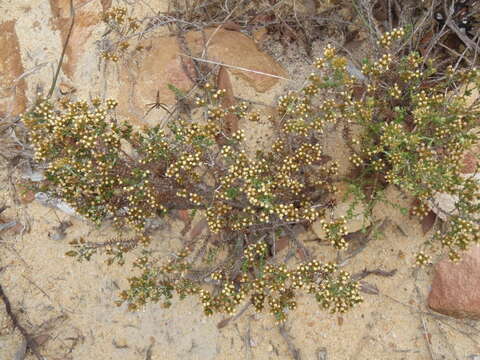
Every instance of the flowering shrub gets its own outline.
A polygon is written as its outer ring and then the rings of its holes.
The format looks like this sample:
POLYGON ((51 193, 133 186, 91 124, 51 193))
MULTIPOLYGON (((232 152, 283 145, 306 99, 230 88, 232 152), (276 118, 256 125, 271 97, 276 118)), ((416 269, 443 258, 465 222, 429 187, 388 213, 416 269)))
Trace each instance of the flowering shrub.
MULTIPOLYGON (((256 122, 258 115, 247 113, 247 105, 243 103, 231 108, 223 108, 220 101, 225 92, 206 84, 203 97, 196 98, 196 105, 204 108, 208 119, 203 123, 180 120, 172 121, 166 129, 155 127, 138 131, 126 123, 119 123, 114 116, 115 100, 107 100, 104 105, 96 98, 91 103, 62 101, 58 110, 50 100, 39 99, 34 109, 24 115, 23 120, 30 129, 37 162, 47 164, 45 188, 68 203, 80 214, 98 224, 110 217, 119 229, 128 226, 138 234, 130 238, 118 238, 103 244, 94 243, 81 239, 74 241, 68 255, 88 260, 93 254, 102 249, 109 255, 108 262, 125 263, 123 254, 151 241, 148 226, 149 220, 180 209, 205 212, 211 237, 219 233, 222 250, 227 249, 227 258, 202 277, 193 279, 194 266, 205 246, 211 246, 206 239, 191 244, 166 266, 156 266, 162 259, 155 259, 147 250, 141 251, 135 265, 143 269, 142 277, 132 277, 130 290, 123 292, 122 297, 134 309, 148 300, 169 302, 173 291, 181 295, 197 294, 202 302, 206 313, 234 311, 236 305, 249 295, 256 309, 262 310, 266 301, 278 320, 285 319, 284 309, 295 307, 294 290, 304 288, 314 294, 323 307, 336 311, 345 311, 360 300, 356 283, 349 280, 349 274, 342 272, 335 276, 335 265, 308 261, 291 270, 273 263, 271 248, 275 246, 275 235, 290 233, 293 224, 308 224, 321 217, 330 205, 335 189, 333 179, 338 166, 324 157, 318 140, 323 130, 318 122, 315 136, 288 130, 297 112, 310 116, 315 116, 315 108, 302 107, 315 93, 291 95, 280 100, 279 113, 287 121, 270 150, 258 150, 253 156, 246 153, 243 130, 228 134, 225 128, 225 117, 230 114, 256 122)), ((343 244, 333 231, 331 239, 333 244, 343 244)))
MULTIPOLYGON (((22 118, 30 130, 37 161, 46 165, 46 189, 67 202, 80 214, 96 223, 112 218, 116 227, 134 229, 136 234, 130 238, 119 237, 106 244, 76 239, 68 255, 88 259, 101 249, 109 256, 107 262, 124 264, 124 253, 134 250, 137 257, 134 263, 140 274, 129 279, 131 287, 121 293, 121 301, 136 309, 150 301, 169 305, 174 294, 198 296, 207 315, 219 312, 232 313, 241 302, 248 299, 259 312, 267 306, 278 321, 284 321, 287 310, 296 307, 295 295, 300 288, 312 293, 323 308, 343 312, 361 301, 358 284, 344 271, 337 272, 336 266, 308 259, 292 269, 279 264, 274 250, 279 236, 294 238, 291 226, 320 220, 328 240, 339 250, 347 247, 345 217, 326 222, 323 215, 334 203, 336 164, 323 155, 321 143, 326 127, 341 128, 352 152, 351 161, 357 168, 349 181, 361 187, 370 200, 379 201, 381 190, 388 184, 397 186, 419 200, 410 213, 421 218, 426 214, 428 204, 439 192, 457 196, 456 211, 435 238, 449 249, 452 260, 473 241, 478 241, 477 211, 478 183, 462 174, 462 155, 478 139, 472 130, 479 115, 477 103, 466 105, 470 89, 478 83, 478 70, 437 72, 433 64, 414 53, 401 55, 392 50, 405 31, 398 29, 384 35, 379 42, 385 51, 377 59, 365 61, 359 77, 350 76, 346 60, 328 45, 322 58, 316 61, 308 84, 298 92, 289 92, 279 99, 274 122, 278 130, 272 146, 250 155, 245 146, 243 130, 228 132, 227 117, 232 116, 256 122, 261 115, 249 112, 245 103, 223 108, 221 100, 226 93, 207 84, 194 102, 207 114, 204 122, 187 119, 171 121, 166 129, 156 127, 139 130, 117 120, 115 113, 116 101, 94 99, 92 103, 63 101, 56 104, 46 99, 38 99, 36 106, 22 118), (152 219, 169 215, 176 210, 202 212, 208 221, 208 235, 186 242, 184 249, 165 262, 147 249, 151 240, 149 224, 152 219), (362 130, 356 135, 351 134, 354 126, 362 130)), ((428 256, 421 252, 417 258, 419 263, 429 262, 428 256)))
MULTIPOLYGON (((369 178, 383 185, 392 184, 414 197, 416 201, 409 214, 421 219, 427 215, 437 194, 447 194, 456 199, 454 212, 446 214, 448 222, 433 236, 442 246, 447 248, 451 259, 459 260, 459 252, 464 250, 473 242, 478 242, 479 198, 479 184, 473 174, 467 175, 463 173, 465 153, 479 140, 475 131, 480 113, 477 99, 471 103, 471 92, 479 86, 480 72, 476 69, 454 71, 450 66, 443 74, 437 71, 432 61, 427 61, 415 52, 403 56, 395 55, 394 50, 388 50, 392 42, 403 35, 403 31, 396 30, 385 34, 379 42, 385 45, 385 53, 376 62, 365 62, 361 72, 366 76, 364 97, 351 103, 347 115, 350 121, 362 126, 364 131, 361 137, 351 142, 361 146, 357 151, 353 151, 352 160, 358 167, 360 178, 369 178)), ((421 252, 417 258, 419 264, 426 264, 430 257, 421 252)))

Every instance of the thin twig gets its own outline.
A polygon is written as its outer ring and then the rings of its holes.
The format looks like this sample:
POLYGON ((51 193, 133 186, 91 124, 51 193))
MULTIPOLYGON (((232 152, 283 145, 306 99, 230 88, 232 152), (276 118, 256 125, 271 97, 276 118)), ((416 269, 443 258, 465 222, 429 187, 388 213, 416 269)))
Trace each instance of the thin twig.
POLYGON ((361 280, 365 278, 370 275, 375 275, 383 277, 391 277, 395 275, 398 269, 394 269, 390 271, 380 270, 382 269, 367 270, 366 267, 363 271, 356 274, 352 275, 352 279, 356 281, 361 280))
POLYGON ((293 359, 297 360, 301 360, 301 354, 299 349, 294 345, 290 335, 284 324, 283 324, 278 327, 280 335, 285 339, 289 350, 292 355, 293 359))
POLYGON ((295 234, 292 229, 288 226, 285 227, 285 228, 288 233, 291 240, 296 244, 298 250, 299 248, 303 253, 304 260, 305 259, 309 260, 311 259, 311 255, 307 248, 305 246, 302 241, 298 240, 295 234))
POLYGON ((64 58, 69 41, 72 33, 75 21, 75 11, 73 3, 73 0, 70 0, 70 11, 72 20, 62 51, 57 67, 56 72, 52 81, 52 84, 47 97, 49 98, 53 95, 60 71, 64 58))
POLYGON ((467 47, 472 49, 476 51, 478 51, 478 46, 476 42, 471 39, 464 33, 463 33, 454 21, 452 21, 451 16, 449 16, 446 21, 446 25, 452 30, 453 30, 458 37, 462 40, 467 47))
POLYGON ((250 72, 262 75, 271 77, 288 81, 292 81, 294 80, 290 79, 280 76, 272 74, 254 70, 246 68, 233 65, 226 64, 224 63, 211 60, 204 59, 187 55, 188 54, 179 54, 179 55, 184 57, 188 57, 194 60, 198 61, 227 67, 243 71, 250 72))
POLYGON ((213 38, 217 33, 224 25, 230 18, 233 15, 234 11, 245 1, 240 1, 234 7, 219 26, 217 26, 213 32, 209 37, 204 46, 201 57, 205 57, 210 43, 213 38))
POLYGON ((444 343, 451 353, 455 360, 459 360, 459 358, 457 354, 456 353, 455 348, 454 348, 449 340, 447 335, 445 331, 442 327, 440 323, 441 322, 435 322, 435 324, 438 330, 438 332, 443 339, 443 343, 444 343))
POLYGON ((44 62, 35 66, 31 69, 23 73, 11 82, 17 84, 19 81, 31 75, 43 67, 48 64, 48 62, 44 62))
MULTIPOLYGON (((464 330, 458 328, 446 322, 446 320, 451 320, 459 322, 458 320, 445 315, 433 313, 429 311, 425 311, 419 310, 412 306, 390 296, 386 294, 379 294, 386 298, 407 308, 411 313, 420 314, 431 317, 432 318, 451 328, 451 329, 460 333, 468 337, 476 346, 480 346, 480 342, 472 336, 478 337, 478 330, 479 329, 473 328, 473 330, 477 332, 476 334, 472 334, 464 330)), ((468 324, 462 323, 458 325, 470 326, 468 324)))
POLYGON ((439 42, 438 44, 454 55, 458 57, 458 59, 453 69, 454 73, 456 71, 461 61, 464 60, 468 62, 470 66, 474 67, 474 63, 470 60, 465 57, 465 55, 468 49, 468 47, 466 47, 462 54, 461 54, 445 45, 443 43, 439 42))
MULTIPOLYGON (((420 308, 420 305, 418 305, 418 308, 419 314, 424 332, 424 336, 427 346, 431 360, 435 360, 435 358, 431 346, 429 333, 426 324, 424 316, 420 308)), ((419 288, 417 284, 418 270, 419 269, 415 269, 413 273, 413 275, 415 282, 415 289, 417 296, 418 304, 420 304, 424 303, 424 299, 423 299, 419 288)))
POLYGON ((237 314, 231 317, 224 319, 217 324, 217 328, 222 328, 228 325, 231 321, 235 321, 236 320, 240 317, 247 311, 251 304, 252 303, 248 302, 243 307, 237 314))
POLYGON ((435 360, 431 346, 430 341, 429 333, 427 328, 424 316, 421 313, 420 316, 424 332, 424 336, 431 359, 434 360, 435 360))
POLYGON ((37 348, 38 347, 36 342, 19 322, 16 316, 12 311, 11 304, 3 289, 0 284, 0 298, 3 302, 5 306, 6 312, 12 322, 14 328, 17 328, 27 343, 27 347, 38 360, 44 360, 44 358, 39 352, 37 348))

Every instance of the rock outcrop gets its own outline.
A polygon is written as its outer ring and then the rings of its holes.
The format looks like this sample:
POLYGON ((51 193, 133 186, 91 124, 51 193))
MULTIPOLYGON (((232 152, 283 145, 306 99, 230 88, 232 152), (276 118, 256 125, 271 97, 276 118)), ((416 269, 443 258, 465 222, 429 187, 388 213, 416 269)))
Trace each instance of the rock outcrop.
POLYGON ((23 112, 26 107, 26 85, 25 80, 19 77, 24 73, 18 39, 15 29, 15 20, 0 23, 0 47, 3 51, 0 51, 0 117, 8 115, 17 115, 23 112))

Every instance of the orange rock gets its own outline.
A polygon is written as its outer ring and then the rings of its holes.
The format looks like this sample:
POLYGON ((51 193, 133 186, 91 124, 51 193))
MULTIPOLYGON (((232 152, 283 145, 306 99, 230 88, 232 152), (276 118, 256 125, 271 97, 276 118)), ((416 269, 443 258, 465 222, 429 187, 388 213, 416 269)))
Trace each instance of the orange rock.
MULTIPOLYGON (((273 58, 258 49, 255 41, 240 32, 221 29, 215 32, 216 29, 207 29, 204 36, 208 40, 207 59, 238 67, 270 74, 277 76, 286 77, 286 72, 273 58)), ((277 78, 237 69, 227 68, 230 72, 244 79, 259 92, 265 92, 275 85, 280 80, 277 78)), ((204 49, 204 37, 201 32, 191 32, 186 35, 187 42, 195 56, 200 56, 204 49)))
POLYGON ((281 236, 276 239, 275 247, 275 251, 276 253, 280 252, 286 248, 288 247, 290 242, 288 237, 284 236, 281 236))
POLYGON ((266 39, 268 33, 266 28, 261 28, 259 29, 254 31, 253 34, 253 38, 258 45, 259 46, 261 46, 266 39))
MULTIPOLYGON (((194 85, 182 67, 182 60, 179 55, 180 50, 176 37, 155 37, 140 43, 144 48, 133 56, 124 62, 119 62, 120 72, 119 70, 121 84, 117 98, 124 100, 119 102, 118 110, 120 115, 127 117, 132 124, 139 125, 155 125, 159 119, 167 113, 161 109, 155 109, 149 112, 150 104, 155 103, 158 91, 160 103, 171 105, 176 103, 175 93, 168 88, 169 83, 182 91, 187 91, 194 85)), ((184 59, 185 65, 193 75, 192 63, 188 59, 184 59)))
MULTIPOLYGON (((101 21, 101 10, 108 6, 108 1, 104 1, 97 0, 93 1, 85 0, 74 0, 73 3, 76 9, 75 16, 75 24, 67 47, 65 52, 66 56, 62 65, 63 72, 73 81, 78 63, 81 57, 88 51, 95 48, 88 45, 92 42, 91 36, 96 27, 101 21)), ((65 42, 72 22, 70 7, 70 0, 50 0, 54 21, 55 27, 61 31, 62 47, 65 42)))
MULTIPOLYGON (((188 91, 194 85, 185 69, 191 77, 195 75, 191 59, 180 55, 185 52, 180 47, 176 37, 164 36, 157 36, 144 41, 138 44, 143 50, 132 53, 123 62, 119 62, 119 79, 121 84, 116 97, 124 100, 120 102, 118 109, 120 115, 128 118, 131 123, 137 125, 155 125, 165 115, 165 111, 161 109, 152 110, 147 114, 151 104, 156 102, 158 92, 160 102, 167 105, 172 105, 176 103, 176 96, 168 87, 169 83, 184 91, 188 91)), ((214 35, 210 41, 206 58, 210 60, 221 62, 226 64, 285 77, 285 70, 268 55, 258 50, 254 41, 248 37, 236 31, 229 31, 221 29, 214 35)), ((268 90, 277 83, 280 79, 227 67, 228 72, 239 76, 248 82, 252 87, 261 92, 268 90)), ((203 49, 203 38, 200 32, 186 33, 186 40, 191 51, 194 56, 201 56, 203 49)), ((215 29, 206 29, 205 33, 207 40, 215 29)))
POLYGON ((26 88, 26 84, 24 78, 15 83, 16 79, 23 74, 24 70, 22 63, 18 39, 15 29, 15 20, 0 23, 0 47, 3 51, 0 52, 0 116, 4 116, 12 112, 12 115, 17 115, 25 111, 26 105, 26 98, 25 94, 26 88))
MULTIPOLYGON (((218 73, 217 80, 217 88, 221 89, 226 91, 221 101, 221 103, 224 108, 228 108, 234 106, 236 103, 232 83, 228 71, 225 67, 221 66, 218 73)), ((227 135, 231 135, 239 129, 238 124, 239 120, 237 115, 229 113, 225 117, 225 126, 224 130, 227 135)))
POLYGON ((178 210, 178 216, 182 222, 183 221, 185 223, 189 222, 191 219, 190 220, 190 215, 188 210, 178 210))

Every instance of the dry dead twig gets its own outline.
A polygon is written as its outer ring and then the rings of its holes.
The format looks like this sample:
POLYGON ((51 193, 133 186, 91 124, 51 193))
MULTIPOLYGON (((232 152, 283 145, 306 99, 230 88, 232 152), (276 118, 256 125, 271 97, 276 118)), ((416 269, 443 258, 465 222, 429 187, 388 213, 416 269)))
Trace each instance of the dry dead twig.
POLYGON ((251 304, 252 303, 248 302, 243 307, 237 314, 231 317, 224 319, 217 324, 217 328, 220 329, 226 327, 231 321, 235 321, 236 320, 240 317, 247 311, 251 304))
POLYGON ((370 275, 375 275, 383 277, 391 277, 395 275, 398 269, 394 269, 390 271, 381 270, 381 269, 368 270, 365 268, 362 272, 352 275, 352 280, 358 281, 363 279, 370 275))
POLYGON ((6 311, 8 316, 12 322, 14 328, 18 329, 21 334, 27 343, 27 349, 30 350, 33 355, 39 360, 45 360, 38 350, 38 345, 34 339, 19 322, 17 316, 12 312, 11 304, 9 299, 5 293, 1 285, 0 286, 0 298, 4 304, 6 311))
POLYGON ((197 61, 226 67, 238 70, 255 73, 256 74, 262 75, 279 79, 289 81, 293 81, 291 79, 276 75, 246 68, 233 65, 226 64, 224 63, 211 60, 204 59, 180 53, 179 55, 181 56, 190 58, 197 61))
POLYGON ((63 63, 64 58, 69 41, 73 31, 73 29, 75 22, 75 9, 73 4, 73 0, 70 0, 71 25, 70 25, 64 45, 62 51, 56 71, 52 81, 51 87, 48 94, 48 99, 52 96, 56 86, 61 67, 63 63))
POLYGON ((289 350, 292 355, 293 359, 297 360, 301 360, 302 359, 300 351, 294 344, 292 340, 288 330, 286 329, 285 324, 283 324, 278 327, 279 331, 279 332, 286 342, 289 350))

